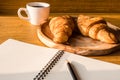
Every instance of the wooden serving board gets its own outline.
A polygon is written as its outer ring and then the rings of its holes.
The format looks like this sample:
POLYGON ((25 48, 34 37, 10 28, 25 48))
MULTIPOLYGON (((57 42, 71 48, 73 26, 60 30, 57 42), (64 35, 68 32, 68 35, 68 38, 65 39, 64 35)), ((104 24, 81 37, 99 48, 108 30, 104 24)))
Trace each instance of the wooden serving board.
MULTIPOLYGON (((64 50, 70 52, 81 55, 103 55, 108 54, 116 50, 120 49, 120 44, 110 44, 102 42, 97 40, 91 39, 92 38, 82 36, 80 33, 77 33, 73 32, 72 36, 71 36, 66 44, 59 44, 52 41, 53 37, 53 36, 49 28, 49 21, 41 25, 37 31, 38 37, 42 43, 43 42, 46 46, 53 48, 64 50)), ((109 23, 108 22, 108 26, 116 30, 117 30, 119 29, 115 26, 109 23)))

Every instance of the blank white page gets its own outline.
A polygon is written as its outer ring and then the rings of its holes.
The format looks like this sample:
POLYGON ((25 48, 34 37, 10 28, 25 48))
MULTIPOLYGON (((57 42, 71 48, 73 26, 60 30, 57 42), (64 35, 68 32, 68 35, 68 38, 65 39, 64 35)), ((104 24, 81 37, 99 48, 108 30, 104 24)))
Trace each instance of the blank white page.
MULTIPOLYGON (((30 44, 25 43, 10 39, 0 45, 0 80, 33 80, 33 79, 37 74, 48 62, 56 53, 58 51, 57 49, 47 48, 30 44)), ((66 59, 70 61, 74 66, 77 71, 77 72, 82 79, 83 80, 120 80, 120 65, 110 63, 98 60, 85 57, 78 55, 73 54, 68 52, 65 52, 65 53, 60 60, 54 67, 51 71, 46 77, 45 80, 72 80, 72 76, 71 76, 65 61, 66 59)))
POLYGON ((48 62, 56 53, 59 50, 55 49, 47 48, 34 45, 29 44, 22 42, 21 42, 14 40, 10 39, 8 40, 2 44, 1 43, 0 50, 0 80, 33 80, 33 79, 37 74, 48 62))
MULTIPOLYGON (((76 54, 71 54, 68 58, 69 62, 70 60, 71 62, 72 63, 79 74, 81 76, 82 80, 120 80, 120 65, 115 64, 102 61, 94 59, 81 56, 75 55, 76 54)), ((70 55, 69 54, 69 53, 66 52, 66 54, 70 55)))

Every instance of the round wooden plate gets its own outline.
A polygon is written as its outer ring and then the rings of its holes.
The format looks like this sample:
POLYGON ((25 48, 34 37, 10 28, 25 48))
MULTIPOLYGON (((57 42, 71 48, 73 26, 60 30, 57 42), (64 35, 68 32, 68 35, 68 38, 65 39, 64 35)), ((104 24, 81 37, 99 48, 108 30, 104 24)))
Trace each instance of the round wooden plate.
MULTIPOLYGON (((103 55, 108 54, 116 50, 120 49, 120 44, 108 44, 97 40, 91 39, 92 38, 82 36, 80 33, 77 33, 73 32, 72 36, 71 36, 66 44, 59 44, 52 41, 53 37, 53 36, 49 28, 49 21, 41 25, 37 31, 38 38, 39 38, 41 42, 42 42, 47 46, 49 47, 58 49, 63 50, 77 54, 82 55, 103 55)), ((108 22, 108 26, 110 26, 110 27, 115 29, 116 31, 117 27, 109 23, 108 22)))

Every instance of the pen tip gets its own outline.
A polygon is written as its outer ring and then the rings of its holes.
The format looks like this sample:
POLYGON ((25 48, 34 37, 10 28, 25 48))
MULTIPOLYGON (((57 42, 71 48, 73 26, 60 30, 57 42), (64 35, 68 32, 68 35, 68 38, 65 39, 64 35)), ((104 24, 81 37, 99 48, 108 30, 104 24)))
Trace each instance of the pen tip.
POLYGON ((66 62, 69 63, 69 62, 66 58, 66 62))

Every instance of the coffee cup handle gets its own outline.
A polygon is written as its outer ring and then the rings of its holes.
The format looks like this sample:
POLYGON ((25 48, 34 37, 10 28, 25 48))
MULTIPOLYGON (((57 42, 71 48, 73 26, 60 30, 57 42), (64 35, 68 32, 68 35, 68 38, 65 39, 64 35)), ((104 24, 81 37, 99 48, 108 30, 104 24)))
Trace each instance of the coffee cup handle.
POLYGON ((20 18, 28 21, 29 20, 29 16, 26 8, 19 8, 17 13, 20 18), (25 11, 25 13, 26 13, 28 17, 24 17, 21 13, 21 11, 25 11))

